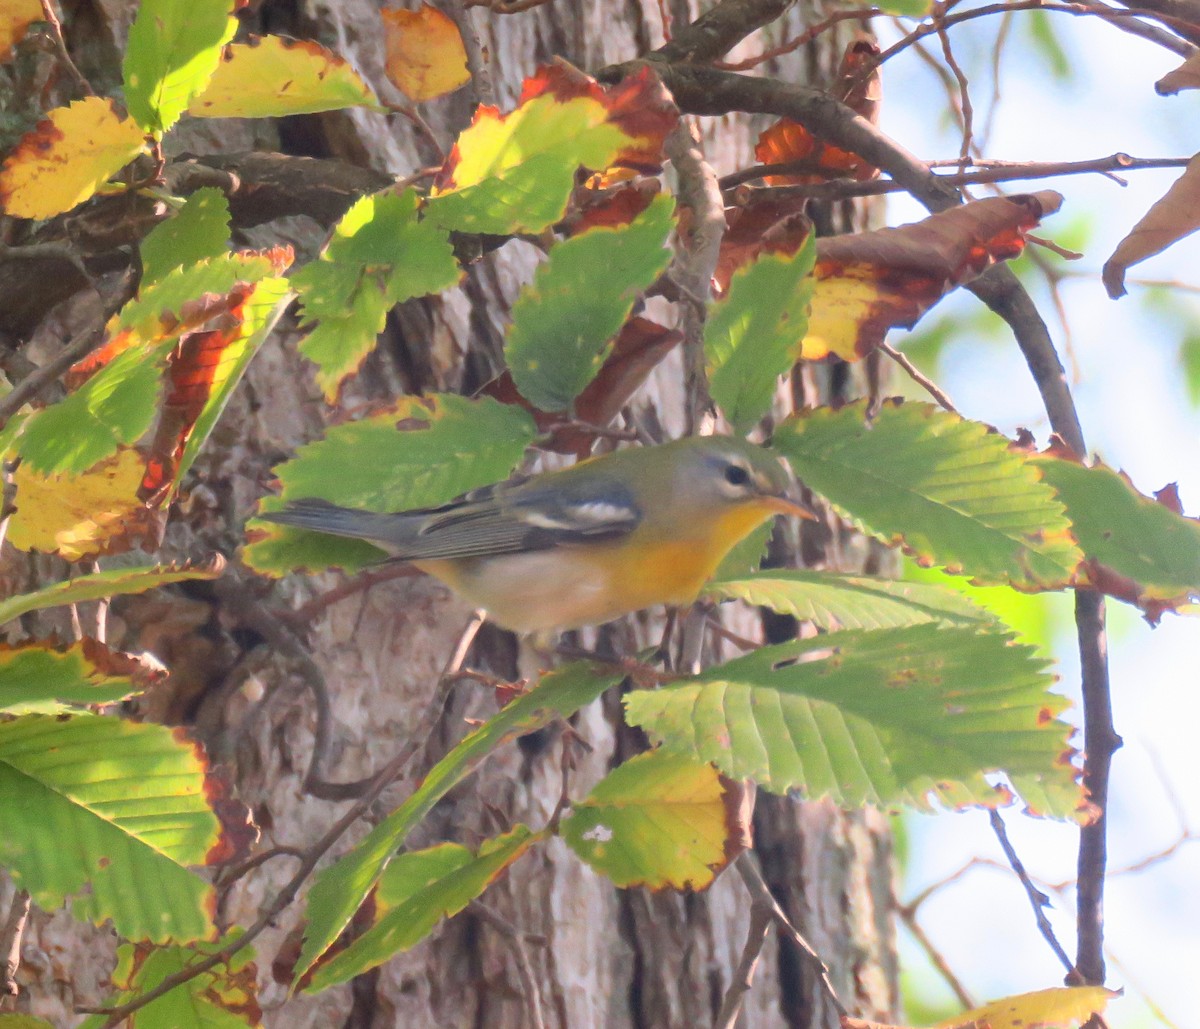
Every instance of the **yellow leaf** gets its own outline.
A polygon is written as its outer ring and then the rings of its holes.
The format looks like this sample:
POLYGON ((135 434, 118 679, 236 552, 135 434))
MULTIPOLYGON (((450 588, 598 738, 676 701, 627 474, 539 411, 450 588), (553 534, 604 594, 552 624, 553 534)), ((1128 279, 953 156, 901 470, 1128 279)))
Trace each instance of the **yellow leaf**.
POLYGON ((277 36, 266 36, 227 46, 217 69, 205 90, 191 101, 187 112, 197 117, 275 117, 324 111, 360 105, 379 108, 379 101, 370 88, 347 61, 316 43, 277 36))
POLYGON ((940 1023, 933 1029, 956 1029, 973 1023, 978 1026, 989 1025, 1005 1029, 1069 1029, 1086 1021, 1094 1014, 1102 1014, 1109 1000, 1120 993, 1101 987, 1054 988, 1017 995, 995 1001, 940 1023))
POLYGON ((459 30, 453 20, 441 11, 426 3, 417 11, 387 9, 381 12, 384 27, 386 54, 385 69, 389 79, 410 99, 417 102, 425 101, 455 90, 467 82, 471 76, 466 65, 466 53, 459 30))
POLYGON ((31 23, 42 20, 44 16, 39 0, 10 0, 0 7, 0 61, 6 60, 11 56, 10 50, 23 36, 31 23))
POLYGON ((31 470, 26 463, 19 466, 14 474, 18 509, 10 522, 8 538, 17 549, 56 553, 71 562, 99 554, 127 551, 142 538, 157 536, 161 513, 146 506, 138 495, 146 469, 144 458, 128 446, 80 475, 57 474, 45 476, 31 470))
POLYGON ((21 140, 9 156, 0 172, 0 205, 8 215, 27 218, 46 218, 71 209, 91 197, 100 185, 142 151, 145 141, 144 131, 136 122, 118 116, 110 99, 89 97, 53 111, 21 140))

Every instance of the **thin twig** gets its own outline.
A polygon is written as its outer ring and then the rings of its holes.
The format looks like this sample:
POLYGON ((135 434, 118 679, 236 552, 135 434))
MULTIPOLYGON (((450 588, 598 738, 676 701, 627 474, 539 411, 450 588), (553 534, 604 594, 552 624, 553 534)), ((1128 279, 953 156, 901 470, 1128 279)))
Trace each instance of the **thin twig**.
MULTIPOLYGON (((444 149, 430 125, 414 107, 398 102, 388 102, 384 105, 390 112, 398 114, 410 122, 421 137, 425 139, 433 151, 444 164, 446 154, 444 149)), ((440 167, 429 169, 423 169, 403 182, 407 185, 440 171, 440 167)))
POLYGON ((463 0, 442 0, 441 6, 457 25, 464 47, 473 90, 479 103, 489 105, 496 105, 496 95, 487 55, 481 42, 470 11, 463 0))
POLYGON ((745 851, 733 862, 750 894, 753 902, 768 907, 781 933, 787 936, 796 946, 825 992, 837 1015, 845 1016, 849 1013, 838 997, 830 979, 828 967, 805 938, 791 922, 774 897, 762 876, 752 851, 745 851))
POLYGON ((318 595, 294 611, 280 612, 280 618, 290 625, 299 629, 306 627, 327 608, 357 593, 369 590, 376 585, 397 579, 412 577, 424 574, 411 565, 400 563, 389 563, 380 567, 369 569, 318 595))
POLYGON ((877 347, 900 366, 914 381, 928 392, 942 408, 952 413, 958 412, 947 395, 930 379, 915 366, 908 357, 885 342, 880 342, 877 347))
POLYGON ((894 902, 897 913, 907 929, 925 953, 931 963, 965 1009, 973 1009, 976 1003, 952 969, 945 957, 928 936, 917 919, 914 905, 906 906, 900 903, 897 897, 894 902))
MULTIPOLYGON (((1119 153, 1107 157, 1071 162, 972 162, 975 170, 934 176, 938 181, 957 186, 1050 178, 1071 175, 1096 173, 1110 175, 1113 170, 1128 171, 1186 167, 1191 158, 1162 158, 1140 159, 1119 153)), ((828 182, 768 188, 773 196, 804 196, 819 200, 832 200, 871 196, 903 191, 906 187, 890 179, 879 179, 866 182, 839 179, 828 182)), ((771 175, 792 173, 809 170, 811 161, 757 165, 724 177, 719 181, 723 191, 728 191, 742 184, 771 175)), ((947 162, 929 162, 931 168, 947 162)))
POLYGON ((838 11, 806 29, 793 39, 748 58, 736 62, 716 61, 712 62, 714 67, 731 71, 743 71, 750 70, 770 60, 783 56, 807 45, 825 32, 846 20, 865 21, 886 14, 883 10, 873 7, 861 9, 838 11))
POLYGON ((27 890, 19 889, 14 894, 7 919, 0 933, 0 955, 3 955, 3 963, 0 967, 0 997, 7 996, 16 997, 20 991, 15 977, 20 966, 23 935, 27 922, 31 904, 30 894, 27 890))
POLYGON ((1008 838, 1006 828, 1002 816, 993 808, 989 813, 991 827, 1010 865, 1024 888, 1034 913, 1038 929, 1064 967, 1069 977, 1074 971, 1074 966, 1071 960, 1057 939, 1055 932, 1045 913, 1045 909, 1050 903, 1050 898, 1036 886, 1033 882, 1008 838))
POLYGON ((76 65, 71 57, 67 48, 61 23, 54 9, 53 0, 41 0, 41 7, 45 21, 50 25, 52 38, 59 59, 66 68, 74 81, 79 92, 87 96, 96 96, 95 92, 89 82, 76 65))
POLYGON ((738 965, 734 972, 729 986, 724 995, 720 1009, 713 1023, 713 1029, 734 1029, 744 1001, 752 987, 754 974, 771 926, 774 920, 774 914, 770 906, 752 901, 746 939, 738 965))
POLYGON ((686 432, 696 434, 703 418, 713 408, 705 368, 703 334, 712 277, 716 267, 726 226, 723 201, 715 173, 706 160, 690 120, 680 119, 679 123, 666 139, 664 149, 678 174, 678 202, 691 211, 690 230, 687 240, 682 240, 669 274, 684 294, 682 325, 686 405, 686 432))

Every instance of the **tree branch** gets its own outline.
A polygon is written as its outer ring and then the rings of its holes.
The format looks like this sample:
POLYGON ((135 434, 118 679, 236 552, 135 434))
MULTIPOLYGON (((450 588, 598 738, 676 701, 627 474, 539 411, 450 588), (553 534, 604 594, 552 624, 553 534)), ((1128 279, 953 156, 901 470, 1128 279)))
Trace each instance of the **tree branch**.
POLYGON ((0 996, 18 996, 19 988, 15 978, 21 962, 21 954, 22 940, 30 909, 31 901, 29 891, 19 888, 14 894, 7 919, 0 933, 0 996))
POLYGON ((713 1029, 734 1029, 744 1001, 753 985, 753 977, 774 917, 771 907, 756 901, 751 903, 749 924, 746 939, 738 965, 733 974, 730 985, 723 998, 721 1006, 713 1024, 713 1029))
POLYGON ((748 35, 782 16, 796 0, 722 0, 691 23, 675 31, 671 40, 655 52, 658 58, 671 62, 710 62, 722 56, 748 35))

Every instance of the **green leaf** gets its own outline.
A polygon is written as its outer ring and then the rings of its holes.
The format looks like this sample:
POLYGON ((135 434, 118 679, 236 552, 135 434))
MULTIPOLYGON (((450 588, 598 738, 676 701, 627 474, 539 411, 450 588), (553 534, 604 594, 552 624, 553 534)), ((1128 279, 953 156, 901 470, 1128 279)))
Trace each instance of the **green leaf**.
POLYGON ((347 60, 312 41, 277 36, 250 37, 244 42, 230 44, 206 88, 190 102, 188 110, 193 116, 257 118, 280 117, 362 106, 384 111, 376 96, 347 60))
POLYGON ((0 825, 0 860, 41 907, 51 910, 75 893, 74 915, 98 924, 110 918, 119 935, 132 939, 188 941, 212 936, 213 887, 185 866, 202 864, 219 837, 219 824, 205 802, 203 766, 194 746, 166 727, 89 715, 70 717, 29 716, 0 724, 0 825))
MULTIPOLYGON (((458 138, 428 202, 429 217, 446 228, 462 232, 507 235, 521 232, 538 233, 563 217, 580 166, 600 172, 619 160, 637 166, 654 165, 661 157, 662 140, 677 122, 677 110, 663 97, 661 84, 651 70, 645 70, 606 90, 574 70, 549 65, 525 82, 519 107, 503 116, 495 108, 479 106, 472 123, 458 138)), ((597 277, 613 269, 596 269, 597 277)))
MULTIPOLYGON (((387 411, 363 420, 330 428, 325 438, 301 448, 294 459, 274 469, 283 486, 282 499, 317 498, 348 506, 384 512, 439 505, 473 489, 504 479, 521 459, 537 428, 525 410, 486 398, 472 400, 451 394, 435 394, 424 397, 403 397, 387 411)), ((246 547, 242 558, 256 570, 278 574, 300 567, 322 567, 334 564, 349 570, 380 560, 382 552, 368 544, 269 524, 262 535, 246 547)))
POLYGON ((738 577, 710 582, 705 590, 706 594, 721 600, 737 599, 806 621, 824 629, 876 629, 908 626, 933 622, 945 625, 993 624, 992 616, 956 591, 947 587, 864 576, 802 570, 772 569, 738 577))
POLYGON ((318 325, 300 344, 301 352, 318 366, 318 383, 332 404, 342 381, 356 370, 375 345, 389 309, 405 300, 450 288, 462 275, 446 231, 429 221, 418 218, 418 195, 410 188, 400 195, 387 192, 360 198, 340 220, 323 255, 294 274, 291 280, 301 296, 301 324, 318 325))
MULTIPOLYGON (((261 1012, 256 997, 257 987, 253 948, 245 947, 235 953, 228 961, 181 984, 135 1012, 125 1024, 134 1029, 241 1029, 261 1026, 261 1012)), ((157 947, 123 944, 117 950, 117 966, 110 978, 122 992, 107 1001, 106 1008, 122 1005, 155 988, 167 978, 226 946, 242 932, 239 928, 223 939, 208 943, 194 943, 187 947, 157 947)), ((103 1015, 95 1015, 81 1023, 78 1029, 101 1029, 107 1018, 103 1015)))
POLYGON ((755 529, 734 546, 718 566, 712 577, 716 580, 734 579, 758 570, 765 556, 775 527, 773 519, 755 529))
POLYGON ((14 1014, 0 1014, 0 1029, 56 1029, 52 1024, 34 1016, 14 1014))
POLYGON ((66 650, 54 650, 38 644, 23 644, 15 647, 0 643, 0 711, 7 715, 42 714, 57 714, 68 710, 68 705, 105 704, 118 702, 140 691, 126 674, 113 672, 109 658, 110 653, 102 644, 78 642, 66 650))
POLYGON ((610 878, 619 887, 641 886, 698 890, 706 888, 728 860, 729 818, 724 785, 711 765, 680 755, 657 750, 636 756, 612 771, 561 824, 562 837, 583 860, 610 878))
POLYGON ((1190 326, 1185 329, 1179 345, 1178 358, 1184 377, 1188 397, 1193 407, 1200 407, 1200 333, 1190 326))
POLYGON ((155 421, 162 383, 162 365, 166 355, 162 346, 148 354, 142 347, 133 347, 120 354, 63 400, 31 415, 17 444, 18 452, 31 469, 47 475, 63 472, 79 474, 116 452, 120 446, 138 440, 155 421))
POLYGON ((1068 701, 1046 691, 1053 680, 1031 648, 1014 644, 1008 636, 979 632, 976 627, 949 628, 928 624, 896 629, 847 631, 765 648, 689 679, 626 696, 627 718, 669 750, 714 763, 733 778, 751 778, 773 792, 801 789, 808 800, 829 797, 842 806, 909 804, 928 808, 932 796, 952 805, 996 804, 1001 799, 984 778, 985 772, 1036 773, 1071 788, 1075 769, 1063 759, 1071 727, 1056 717, 1068 701))
POLYGON ((765 253, 733 274, 727 295, 712 306, 705 328, 704 347, 712 396, 738 433, 745 433, 769 411, 779 377, 789 371, 796 361, 808 326, 808 309, 813 293, 812 271, 816 257, 815 237, 811 232, 795 255, 765 253))
POLYGON ((161 135, 176 122, 194 96, 203 90, 216 69, 221 55, 221 47, 231 39, 237 27, 237 19, 231 18, 234 0, 142 0, 130 31, 123 65, 126 107, 131 115, 146 131, 161 135))
POLYGON ((1049 69, 1056 80, 1061 83, 1069 82, 1073 77, 1072 61, 1063 46, 1054 22, 1046 12, 1034 10, 1030 12, 1028 17, 1020 20, 1027 27, 1034 45, 1034 52, 1038 53, 1040 66, 1049 69))
POLYGON ((626 226, 595 228, 557 244, 513 306, 513 318, 506 345, 506 359, 519 392, 538 408, 552 411, 565 409, 594 377, 611 349, 609 344, 624 323, 641 291, 651 285, 668 266, 671 254, 663 247, 674 224, 672 197, 659 194, 644 212, 626 226))
POLYGON ((141 592, 171 583, 199 579, 216 579, 224 570, 224 560, 214 560, 204 564, 176 564, 115 568, 84 575, 31 592, 14 596, 0 602, 0 625, 34 610, 101 599, 113 596, 141 592))
POLYGON ((536 687, 521 695, 460 742, 432 768, 418 789, 346 855, 317 875, 310 892, 307 913, 308 928, 295 972, 298 980, 334 942, 377 882, 410 831, 454 785, 460 782, 500 745, 574 713, 620 681, 621 674, 584 662, 576 662, 545 674, 536 687))
POLYGON ((1065 504, 1076 535, 1087 559, 1083 569, 1083 580, 1142 609, 1152 621, 1157 621, 1161 613, 1200 598, 1200 523, 1140 493, 1120 474, 1100 463, 1088 468, 1072 458, 1041 456, 1032 461, 1065 504))
POLYGON ((484 842, 477 853, 453 842, 395 856, 380 878, 375 895, 376 918, 370 928, 327 962, 318 965, 306 990, 312 993, 350 979, 386 961, 396 953, 410 949, 426 936, 441 919, 453 917, 476 898, 542 835, 521 824, 503 836, 484 842))
POLYGON ((156 226, 142 241, 139 247, 143 267, 142 288, 174 269, 224 254, 228 248, 230 215, 227 201, 223 193, 215 187, 204 187, 192 194, 174 215, 156 226))
POLYGON ((873 422, 865 421, 866 405, 863 401, 834 411, 825 407, 787 420, 778 429, 772 442, 790 462, 795 474, 864 530, 890 543, 899 543, 919 562, 945 565, 948 571, 988 583, 1008 583, 1023 589, 1061 588, 1070 582, 1081 556, 1073 540, 1063 506, 1026 457, 1009 449, 1009 441, 980 423, 968 421, 928 404, 886 402, 873 422))
POLYGON ((929 9, 931 5, 930 0, 883 0, 878 4, 879 9, 887 13, 905 17, 918 18, 924 15, 929 9))
POLYGON ((169 335, 183 319, 184 312, 207 294, 226 295, 239 283, 257 283, 276 274, 271 257, 253 252, 224 254, 171 270, 162 278, 143 286, 137 297, 126 304, 118 314, 113 335, 125 330, 131 330, 146 338, 169 335))

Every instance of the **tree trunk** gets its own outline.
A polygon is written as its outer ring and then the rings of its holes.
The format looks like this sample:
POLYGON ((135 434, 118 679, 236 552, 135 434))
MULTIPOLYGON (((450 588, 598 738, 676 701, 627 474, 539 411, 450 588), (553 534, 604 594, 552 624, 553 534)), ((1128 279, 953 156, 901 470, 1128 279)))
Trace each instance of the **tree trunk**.
MULTIPOLYGON (((322 702, 333 712, 324 778, 347 783, 371 775, 422 727, 433 726, 414 771, 422 773, 464 734, 464 720, 496 710, 490 689, 461 681, 443 698, 438 678, 471 612, 436 582, 420 577, 395 579, 328 604, 309 623, 305 640, 324 685, 271 637, 261 615, 266 606, 300 606, 345 581, 334 572, 269 584, 236 569, 231 586, 127 600, 109 637, 131 649, 151 648, 175 670, 170 694, 147 700, 152 712, 199 728, 215 760, 224 762, 264 831, 260 847, 306 846, 345 810, 345 802, 318 799, 303 790, 322 702)), ((475 907, 438 928, 426 941, 348 986, 288 998, 286 970, 273 975, 272 959, 300 924, 304 906, 297 904, 256 944, 265 1025, 272 1027, 529 1027, 536 1000, 546 1027, 694 1027, 710 1025, 728 989, 746 937, 750 907, 747 890, 732 869, 702 895, 616 890, 555 840, 519 860, 475 907)), ((508 310, 536 262, 533 248, 512 243, 470 266, 461 288, 394 311, 380 346, 331 412, 295 350, 296 332, 278 331, 256 360, 191 476, 189 498, 172 522, 167 556, 196 556, 216 548, 233 556, 256 499, 268 490, 271 468, 335 419, 349 418, 400 392, 474 389, 497 371, 508 310)), ((774 896, 830 967, 833 984, 848 1009, 873 1019, 896 1012, 896 973, 891 922, 890 841, 885 817, 759 793, 754 821, 757 859, 774 896)), ((681 25, 697 13, 687 1, 558 0, 510 17, 469 10, 488 54, 499 107, 511 106, 534 66, 559 55, 587 71, 632 58, 663 42, 662 7, 681 25)), ((264 148, 338 159, 403 177, 438 160, 405 119, 354 111, 260 123, 190 123, 172 135, 176 146, 198 154, 264 148)), ((439 806, 409 843, 415 847, 447 839, 472 844, 518 821, 542 825, 560 800, 563 735, 548 729, 505 748, 439 806)), ((38 913, 26 936, 22 975, 32 1012, 68 1026, 74 1006, 102 1002, 113 953, 111 932, 88 929, 61 913, 38 913)), ((267 1, 257 9, 255 30, 314 37, 347 56, 386 97, 376 4, 362 0, 317 0, 295 5, 267 1)), ((830 1011, 794 947, 770 934, 740 1026, 830 1026, 830 1011)), ((135 7, 127 0, 66 2, 68 39, 86 74, 109 79, 135 7)), ((619 703, 610 697, 579 713, 574 726, 591 750, 576 750, 569 791, 578 799, 638 742, 619 722, 619 703)), ((223 899, 221 917, 246 924, 295 868, 285 855, 233 885, 223 899)), ((704 121, 706 159, 723 173, 748 163, 758 125, 741 116, 704 121)), ((506 633, 485 627, 469 662, 505 677, 535 674, 545 661, 506 633)), ((640 397, 672 435, 683 425, 681 365, 666 361, 640 397)), ((818 525, 802 544, 806 563, 860 568, 869 548, 818 525)), ((292 218, 241 231, 241 241, 257 245, 286 233, 310 257, 325 231, 308 219, 292 218)), ((797 82, 833 74, 839 47, 828 41, 820 52, 802 51, 765 70, 797 82)), ((467 88, 422 110, 443 146, 466 125, 473 103, 467 88)), ((614 646, 631 648, 656 635, 658 622, 643 616, 602 631, 614 646)), ((844 370, 798 378, 796 391, 854 392, 844 370)), ((775 42, 798 32, 807 21, 803 4, 768 31, 775 42)), ((379 814, 393 808, 414 785, 411 777, 386 793, 379 814)), ((755 631, 757 616, 747 612, 741 631, 755 631)))

